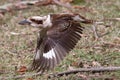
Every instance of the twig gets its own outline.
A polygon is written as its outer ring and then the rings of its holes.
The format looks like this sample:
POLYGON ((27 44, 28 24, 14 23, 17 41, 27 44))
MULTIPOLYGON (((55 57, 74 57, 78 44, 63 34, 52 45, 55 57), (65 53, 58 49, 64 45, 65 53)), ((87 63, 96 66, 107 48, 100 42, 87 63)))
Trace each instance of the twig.
POLYGON ((11 55, 16 55, 16 54, 6 49, 7 50, 5 51, 11 55))
POLYGON ((119 48, 120 50, 120 44, 118 44, 107 42, 103 42, 104 45, 103 46, 111 48, 119 48))
POLYGON ((44 6, 52 4, 54 4, 53 1, 54 0, 44 0, 42 1, 36 2, 36 5, 39 6, 44 6))
POLYGON ((3 17, 5 13, 19 10, 28 9, 32 6, 35 5, 37 6, 37 3, 41 3, 42 4, 38 6, 43 6, 44 4, 44 6, 49 5, 48 3, 43 0, 42 1, 40 0, 30 0, 32 1, 28 0, 30 1, 23 1, 12 3, 5 4, 1 6, 0 7, 0 18, 4 18, 3 17), (45 4, 46 4, 47 5, 45 5, 45 4))
POLYGON ((3 15, 7 12, 10 12, 16 10, 26 9, 29 8, 27 7, 31 5, 35 5, 35 3, 39 1, 21 1, 22 2, 10 3, 6 4, 2 6, 0 6, 0 14, 4 14, 3 15))
POLYGON ((99 72, 112 71, 118 71, 119 70, 120 72, 120 67, 98 67, 94 68, 81 68, 68 71, 60 72, 55 74, 51 74, 50 73, 49 78, 54 77, 66 75, 73 74, 80 72, 99 72))
POLYGON ((61 2, 57 0, 53 0, 54 3, 58 5, 66 8, 72 12, 73 12, 74 8, 69 4, 65 3, 67 4, 61 3, 61 2))
POLYGON ((93 23, 92 27, 94 34, 96 41, 99 37, 99 36, 97 32, 97 27, 96 29, 97 25, 96 23, 97 22, 93 23))
MULTIPOLYGON (((108 32, 101 35, 98 35, 97 30, 97 25, 104 25, 104 22, 98 21, 90 21, 93 23, 92 27, 94 35, 96 40, 101 37, 107 34, 110 34, 108 32)), ((104 26, 109 27, 107 25, 104 26)))
POLYGON ((109 18, 108 19, 104 19, 101 21, 120 21, 120 18, 109 18))
POLYGON ((73 12, 74 8, 68 3, 63 3, 57 0, 45 0, 43 3, 43 1, 35 3, 38 5, 36 6, 43 6, 41 5, 45 6, 48 5, 53 4, 67 8, 70 12, 73 12))
POLYGON ((41 0, 37 0, 33 1, 24 1, 13 3, 9 3, 2 6, 0 6, 0 14, 4 14, 3 15, 7 12, 10 12, 15 10, 28 9, 29 7, 29 6, 33 5, 40 6, 44 6, 54 4, 65 7, 71 10, 72 10, 72 6, 70 4, 66 4, 62 3, 57 0, 49 0, 43 1, 45 0, 39 1, 41 0))

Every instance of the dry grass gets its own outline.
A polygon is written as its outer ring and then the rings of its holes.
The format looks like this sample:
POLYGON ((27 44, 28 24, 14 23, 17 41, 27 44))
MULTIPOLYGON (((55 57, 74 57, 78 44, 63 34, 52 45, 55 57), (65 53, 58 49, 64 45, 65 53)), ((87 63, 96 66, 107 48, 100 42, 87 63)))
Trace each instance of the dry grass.
MULTIPOLYGON (((23 17, 26 17, 34 15, 45 15, 49 13, 57 13, 62 12, 63 8, 57 7, 48 6, 46 7, 33 7, 32 9, 14 12, 5 14, 5 18, 0 20, 0 57, 0 77, 18 75, 20 74, 16 71, 21 67, 19 66, 25 66, 29 67, 30 64, 33 58, 36 42, 37 34, 37 30, 31 27, 27 26, 21 26, 17 24, 19 21, 23 19, 23 17)), ((87 27, 84 31, 84 35, 87 35, 81 39, 76 47, 64 60, 64 61, 53 70, 49 71, 52 72, 57 72, 71 69, 72 68, 86 67, 105 66, 120 66, 120 48, 118 47, 113 47, 105 45, 104 46, 104 42, 107 42, 120 45, 120 22, 110 21, 105 21, 105 25, 109 25, 112 26, 107 28, 103 25, 98 25, 97 27, 99 35, 103 34, 104 33, 109 32, 108 34, 102 37, 99 40, 95 41, 91 25, 83 25, 87 27)), ((86 12, 82 10, 78 10, 79 13, 84 16, 91 19, 96 19, 100 20, 106 18, 113 18, 120 17, 120 9, 119 4, 120 6, 120 1, 118 0, 91 0, 88 4, 83 3, 80 5, 85 5, 93 11, 89 12, 86 12)), ((86 78, 92 80, 104 80, 106 77, 112 79, 119 80, 120 71, 116 72, 112 72, 98 73, 79 73, 74 75, 64 76, 60 78, 52 78, 52 80, 81 80, 80 77, 86 78), (100 78, 98 78, 94 76, 98 76, 100 78)), ((42 76, 33 77, 29 77, 34 79, 32 80, 46 79, 47 74, 42 76)), ((28 77, 24 78, 18 80, 28 80, 28 77)), ((8 1, 4 2, 6 1, 1 0, 2 3, 7 3, 8 1)), ((25 72, 28 73, 32 73, 30 72, 25 72)), ((14 79, 9 79, 12 80, 14 79)))

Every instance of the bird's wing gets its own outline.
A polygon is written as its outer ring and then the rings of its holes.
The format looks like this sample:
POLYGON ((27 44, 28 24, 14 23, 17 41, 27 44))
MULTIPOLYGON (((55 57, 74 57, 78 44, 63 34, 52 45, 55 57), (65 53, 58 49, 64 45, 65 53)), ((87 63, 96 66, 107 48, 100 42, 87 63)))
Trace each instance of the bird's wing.
POLYGON ((58 19, 53 22, 53 26, 46 32, 46 36, 44 36, 44 38, 38 40, 38 48, 36 52, 36 55, 33 62, 32 69, 34 70, 38 69, 36 70, 41 71, 48 70, 54 68, 55 65, 59 63, 60 63, 61 60, 65 57, 67 53, 73 49, 78 41, 81 37, 82 32, 83 28, 80 24, 80 23, 77 22, 68 17, 64 17, 59 19, 58 19))

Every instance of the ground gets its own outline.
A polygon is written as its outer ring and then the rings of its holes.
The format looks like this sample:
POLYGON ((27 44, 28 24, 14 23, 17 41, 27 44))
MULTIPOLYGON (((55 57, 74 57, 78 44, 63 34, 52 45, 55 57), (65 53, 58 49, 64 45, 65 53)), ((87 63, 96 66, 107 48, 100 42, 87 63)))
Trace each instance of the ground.
MULTIPOLYGON (((49 5, 50 6, 33 7, 30 9, 18 11, 14 11, 10 13, 6 13, 4 17, 0 21, 0 77, 9 77, 16 76, 22 74, 33 73, 35 72, 29 71, 23 71, 23 73, 19 71, 21 67, 24 68, 22 67, 28 68, 30 65, 32 61, 35 50, 37 36, 38 30, 32 27, 28 26, 21 26, 17 23, 25 17, 36 15, 46 15, 50 13, 59 13, 67 11, 65 10, 67 9, 56 6, 53 6, 49 5)), ((42 79, 46 80, 46 74, 52 73, 59 72, 76 68, 92 67, 109 66, 120 66, 120 46, 116 46, 116 45, 120 45, 120 22, 118 21, 102 21, 105 23, 102 25, 97 25, 97 29, 98 35, 102 35, 97 41, 92 30, 92 25, 87 25, 81 24, 86 27, 85 28, 83 36, 76 46, 74 50, 72 50, 69 54, 55 69, 48 72, 47 71, 45 75, 39 76, 35 76, 31 77, 31 76, 23 78, 17 80, 38 80, 42 79), (112 44, 115 46, 110 46, 110 44, 112 44), (108 33, 105 35, 102 34, 108 33), (108 27, 105 26, 107 25, 108 27)), ((76 1, 73 5, 78 5, 83 7, 83 6, 87 9, 80 9, 75 12, 77 12, 88 19, 101 20, 105 18, 119 18, 120 16, 120 1, 118 0, 91 0, 87 2, 76 0, 76 1)), ((119 80, 120 78, 120 71, 115 71, 117 72, 91 73, 84 73, 72 74, 68 76, 58 77, 50 79, 52 80, 82 80, 81 77, 88 80, 115 80, 119 80)), ((0 6, 9 2, 9 0, 7 1, 1 0, 0 6)), ((11 80, 15 80, 13 79, 8 79, 11 80)))

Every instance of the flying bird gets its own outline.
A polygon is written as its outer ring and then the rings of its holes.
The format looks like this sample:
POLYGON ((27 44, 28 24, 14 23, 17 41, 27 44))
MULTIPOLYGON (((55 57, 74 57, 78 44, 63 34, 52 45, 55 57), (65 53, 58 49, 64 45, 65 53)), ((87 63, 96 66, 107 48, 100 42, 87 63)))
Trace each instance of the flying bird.
POLYGON ((24 25, 30 25, 39 29, 40 29, 37 41, 36 52, 33 61, 31 69, 40 72, 40 71, 43 72, 52 69, 63 60, 63 59, 75 46, 80 39, 83 31, 84 27, 81 26, 81 23, 91 23, 91 21, 86 19, 78 14, 66 14, 60 13, 62 14, 50 14, 46 16, 33 16, 23 20, 19 22, 19 24, 24 25))

